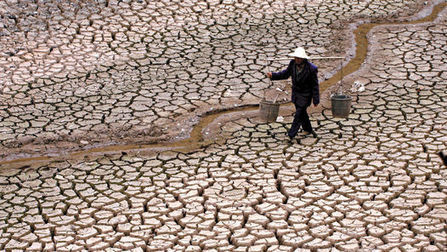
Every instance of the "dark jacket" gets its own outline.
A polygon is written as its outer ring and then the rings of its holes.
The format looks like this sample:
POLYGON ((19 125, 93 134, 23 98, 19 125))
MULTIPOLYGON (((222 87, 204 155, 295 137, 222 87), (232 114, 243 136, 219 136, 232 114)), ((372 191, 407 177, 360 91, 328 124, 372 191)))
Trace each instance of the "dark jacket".
POLYGON ((297 105, 302 106, 309 106, 312 100, 315 105, 319 104, 320 99, 319 96, 319 84, 317 75, 318 73, 318 68, 307 60, 304 61, 304 67, 309 73, 301 80, 296 80, 296 64, 294 60, 291 60, 288 66, 285 70, 278 72, 272 73, 272 80, 278 80, 287 79, 292 75, 292 102, 297 105))

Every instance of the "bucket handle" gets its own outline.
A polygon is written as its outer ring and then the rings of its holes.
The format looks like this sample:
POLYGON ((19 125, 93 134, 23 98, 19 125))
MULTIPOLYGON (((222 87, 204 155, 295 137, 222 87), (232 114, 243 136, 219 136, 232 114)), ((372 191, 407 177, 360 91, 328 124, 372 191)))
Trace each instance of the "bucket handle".
MULTIPOLYGON (((273 101, 273 103, 277 103, 276 102, 279 96, 279 94, 277 94, 273 101)), ((271 78, 269 78, 270 86, 274 87, 274 85, 271 78)), ((283 90, 285 88, 280 87, 276 87, 279 88, 281 92, 285 92, 287 95, 287 92, 283 90)), ((266 96, 266 91, 268 90, 264 89, 263 93, 264 99, 263 97, 264 101, 266 96)), ((270 67, 269 63, 267 63, 267 71, 270 72, 270 67)), ((266 62, 268 62, 275 60, 273 59, 266 58, 266 62)))
POLYGON ((343 93, 343 76, 344 78, 343 71, 343 60, 340 60, 340 82, 337 89, 337 94, 342 95, 343 93))
MULTIPOLYGON (((263 92, 263 100, 267 101, 266 100, 266 91, 268 90, 264 89, 263 92)), ((267 78, 269 79, 270 86, 273 86, 273 82, 272 82, 271 78, 267 78)), ((276 103, 277 97, 278 99, 279 94, 278 93, 273 102, 274 103, 276 103)), ((270 67, 268 63, 267 64, 267 71, 270 72, 270 67)), ((268 58, 266 61, 268 62, 268 58)))

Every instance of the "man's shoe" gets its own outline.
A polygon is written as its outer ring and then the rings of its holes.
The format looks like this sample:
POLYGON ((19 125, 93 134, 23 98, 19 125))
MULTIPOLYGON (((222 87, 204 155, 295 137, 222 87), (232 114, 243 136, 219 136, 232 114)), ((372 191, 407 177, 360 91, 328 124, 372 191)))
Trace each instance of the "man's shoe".
POLYGON ((294 137, 291 136, 286 133, 287 138, 288 136, 288 141, 289 143, 293 143, 294 137))

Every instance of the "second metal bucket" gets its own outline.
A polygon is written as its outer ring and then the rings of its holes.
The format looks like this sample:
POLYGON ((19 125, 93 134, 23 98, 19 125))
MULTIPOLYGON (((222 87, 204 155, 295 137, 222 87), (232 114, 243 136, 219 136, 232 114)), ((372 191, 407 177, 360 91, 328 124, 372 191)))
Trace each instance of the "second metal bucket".
POLYGON ((352 100, 351 96, 343 94, 334 94, 331 98, 331 105, 332 113, 333 117, 336 117, 347 118, 349 115, 351 107, 351 102, 352 100))
POLYGON ((275 122, 278 116, 280 104, 272 101, 268 101, 263 99, 260 103, 260 107, 259 112, 261 119, 267 122, 275 122))

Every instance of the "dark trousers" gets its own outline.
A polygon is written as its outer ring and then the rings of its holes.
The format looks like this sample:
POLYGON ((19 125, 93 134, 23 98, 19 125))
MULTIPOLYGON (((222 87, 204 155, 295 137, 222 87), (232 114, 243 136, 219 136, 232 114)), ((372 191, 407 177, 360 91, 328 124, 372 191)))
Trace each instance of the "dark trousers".
POLYGON ((309 106, 305 106, 299 105, 295 103, 296 112, 295 113, 293 122, 291 127, 289 131, 288 132, 288 136, 292 138, 295 137, 298 132, 299 128, 302 126, 303 130, 308 132, 312 132, 312 128, 310 120, 307 111, 307 107, 309 106))

